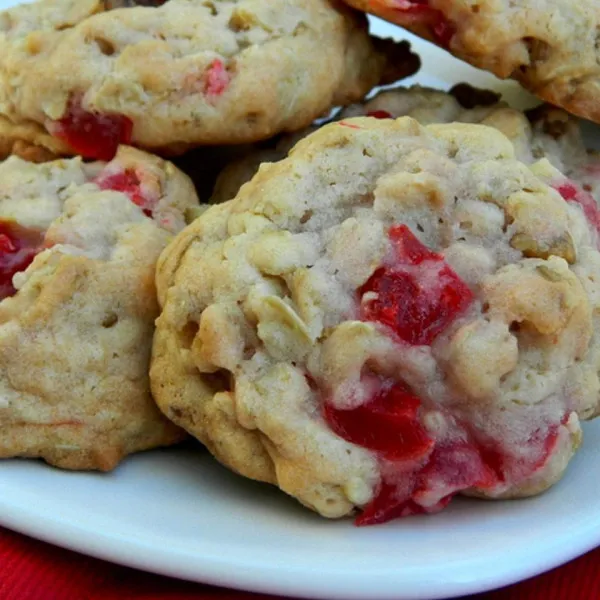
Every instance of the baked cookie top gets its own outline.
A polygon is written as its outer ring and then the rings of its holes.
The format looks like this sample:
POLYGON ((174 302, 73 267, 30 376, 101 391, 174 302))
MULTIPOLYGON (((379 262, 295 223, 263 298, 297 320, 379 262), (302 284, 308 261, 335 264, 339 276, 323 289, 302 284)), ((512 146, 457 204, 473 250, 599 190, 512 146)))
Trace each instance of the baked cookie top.
POLYGON ((446 49, 456 56, 480 68, 487 69, 502 78, 514 77, 529 90, 550 103, 561 106, 572 113, 600 122, 600 46, 598 42, 598 33, 600 26, 600 4, 595 0, 493 0, 346 0, 349 5, 376 15, 406 28, 446 49))
POLYGON ((154 320, 158 314, 154 277, 156 259, 173 235, 199 207, 194 189, 187 177, 164 160, 124 146, 112 162, 84 164, 81 159, 60 160, 37 165, 12 157, 0 163, 0 457, 40 457, 52 464, 69 469, 111 469, 128 453, 179 441, 183 433, 164 418, 154 404, 149 390, 148 369, 154 320))
POLYGON ((600 303, 600 258, 595 203, 545 159, 529 166, 517 160, 512 143, 494 128, 470 124, 420 125, 414 119, 355 118, 326 125, 298 143, 284 161, 263 165, 232 201, 213 206, 175 238, 159 259, 156 282, 163 311, 157 322, 151 372, 153 394, 164 413, 207 445, 219 460, 241 474, 275 484, 324 516, 338 517, 362 508, 359 524, 371 524, 403 515, 440 510, 457 492, 499 497, 537 494, 559 479, 580 440, 579 417, 595 412, 600 388, 598 330, 591 325, 600 303))
MULTIPOLYGON (((417 86, 382 91, 366 101, 348 106, 335 116, 336 120, 358 116, 370 116, 381 119, 409 116, 424 124, 461 122, 466 123, 479 123, 496 128, 509 138, 515 147, 516 158, 528 164, 545 157, 560 171, 576 182, 600 201, 600 153, 586 149, 577 119, 560 109, 547 105, 525 112, 510 108, 495 92, 475 88, 466 84, 458 84, 448 92, 417 86)), ((243 183, 250 180, 262 162, 272 162, 283 159, 296 142, 315 130, 315 125, 299 132, 281 136, 268 146, 253 149, 249 145, 244 155, 234 160, 224 168, 217 178, 212 194, 211 203, 221 202, 233 198, 243 183)))
POLYGON ((24 151, 30 146, 56 154, 79 154, 89 158, 111 159, 119 142, 177 155, 192 146, 249 142, 267 138, 279 132, 300 129, 334 105, 351 103, 363 97, 373 86, 413 73, 418 67, 418 58, 411 54, 407 44, 369 38, 366 19, 361 14, 327 0, 168 0, 161 2, 82 0, 42 0, 0 13, 0 151, 24 151))

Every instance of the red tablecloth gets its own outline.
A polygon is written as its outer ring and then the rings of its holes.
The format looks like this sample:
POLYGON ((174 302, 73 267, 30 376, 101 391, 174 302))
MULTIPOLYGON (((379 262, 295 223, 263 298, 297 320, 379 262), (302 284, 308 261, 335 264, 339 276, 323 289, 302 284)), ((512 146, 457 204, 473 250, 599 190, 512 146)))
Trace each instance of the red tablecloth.
MULTIPOLYGON (((121 567, 63 550, 55 547, 0 528, 0 600, 252 600, 266 596, 226 590, 182 582, 121 567)), ((472 600, 600 600, 600 548, 569 564, 533 579, 505 589, 473 597, 472 600)))

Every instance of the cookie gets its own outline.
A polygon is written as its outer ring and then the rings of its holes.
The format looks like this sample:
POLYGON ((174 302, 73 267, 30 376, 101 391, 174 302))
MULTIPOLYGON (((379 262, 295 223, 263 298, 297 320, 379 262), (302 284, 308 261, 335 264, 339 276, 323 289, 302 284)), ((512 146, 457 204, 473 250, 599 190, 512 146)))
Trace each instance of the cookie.
POLYGON ((263 165, 233 200, 213 206, 175 238, 161 256, 157 269, 157 288, 162 309, 154 340, 151 381, 156 401, 166 415, 204 443, 221 462, 246 477, 272 483, 325 517, 339 517, 361 510, 357 524, 374 524, 400 516, 440 511, 457 492, 501 499, 538 494, 559 480, 581 439, 580 418, 590 418, 598 405, 600 357, 597 322, 600 304, 599 212, 589 195, 543 159, 529 167, 516 159, 513 144, 496 129, 474 124, 421 125, 407 117, 398 119, 354 118, 326 125, 299 142, 285 160, 263 165))
POLYGON ((122 147, 111 163, 85 163, 79 158, 33 165, 14 156, 0 163, 0 457, 38 457, 61 468, 111 470, 127 454, 180 441, 185 434, 162 416, 151 398, 148 372, 155 318, 158 314, 154 277, 157 258, 168 242, 199 209, 191 181, 168 162, 135 149, 122 147))
POLYGON ((600 4, 595 0, 547 0, 536 2, 529 0, 345 0, 349 5, 400 25, 429 40, 475 66, 490 71, 501 78, 514 78, 530 91, 546 101, 585 118, 600 122, 600 48, 598 33, 600 26, 600 4))
MULTIPOLYGON (((279 136, 259 145, 249 145, 241 149, 241 154, 223 163, 214 180, 213 186, 208 197, 211 204, 223 202, 234 198, 243 184, 251 180, 258 170, 262 163, 275 162, 284 158, 297 142, 318 129, 318 125, 312 125, 295 133, 279 136)), ((198 169, 202 170, 203 161, 196 161, 188 164, 187 173, 195 173, 198 169)))
MULTIPOLYGON (((367 101, 349 106, 337 115, 337 119, 358 116, 371 116, 382 119, 409 116, 423 124, 459 122, 483 124, 497 128, 513 142, 518 160, 528 164, 545 157, 559 170, 584 188, 600 202, 600 154, 586 149, 577 120, 558 108, 547 105, 525 112, 510 108, 492 91, 474 88, 466 84, 459 84, 448 93, 418 86, 382 91, 367 101)), ((243 183, 250 180, 263 162, 273 162, 284 158, 297 141, 315 130, 314 126, 292 135, 280 136, 270 147, 246 151, 246 155, 238 158, 225 167, 216 180, 210 202, 221 202, 233 198, 243 183)))
POLYGON ((390 82, 416 71, 420 63, 407 44, 369 38, 365 16, 327 0, 168 0, 160 2, 89 0, 45 0, 0 12, 0 152, 49 152, 54 155, 78 154, 88 158, 110 160, 120 142, 174 156, 199 145, 241 144, 271 137, 278 132, 301 129, 334 105, 345 105, 360 99, 376 84, 390 82))

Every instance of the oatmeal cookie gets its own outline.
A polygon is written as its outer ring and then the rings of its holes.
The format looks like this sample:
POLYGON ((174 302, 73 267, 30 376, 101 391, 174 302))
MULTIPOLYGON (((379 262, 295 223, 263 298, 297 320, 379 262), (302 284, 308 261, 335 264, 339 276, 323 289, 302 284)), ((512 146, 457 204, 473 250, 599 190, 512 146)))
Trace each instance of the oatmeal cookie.
POLYGON ((279 132, 299 130, 334 105, 345 105, 360 99, 373 87, 413 73, 419 66, 418 58, 410 52, 408 44, 369 38, 364 15, 327 0, 172 0, 157 2, 108 0, 41 0, 33 4, 22 5, 0 13, 0 153, 8 150, 34 152, 31 146, 59 155, 79 154, 88 158, 110 160, 120 142, 168 154, 179 154, 194 146, 245 143, 267 138, 279 132))
POLYGON ((186 176, 165 161, 135 149, 122 147, 113 162, 85 164, 80 158, 33 164, 13 156, 0 164, 0 457, 38 457, 61 468, 111 470, 128 453, 175 443, 184 433, 163 417, 151 398, 148 371, 155 317, 159 314, 154 281, 156 259, 173 235, 183 228, 198 206, 193 186, 186 176))
MULTIPOLYGON (((531 163, 545 157, 560 171, 575 181, 600 201, 600 154, 587 149, 582 138, 578 121, 563 110, 547 105, 525 112, 510 108, 492 91, 478 89, 466 84, 458 84, 449 93, 419 86, 382 91, 369 100, 349 106, 337 114, 337 119, 359 116, 370 116, 381 119, 409 116, 424 124, 460 122, 467 123, 479 123, 494 127, 506 135, 514 145, 517 158, 522 162, 531 163)), ((216 180, 212 193, 211 203, 221 202, 233 198, 243 183, 250 180, 263 162, 273 162, 284 158, 297 141, 315 130, 314 126, 293 134, 281 136, 266 148, 246 149, 245 155, 234 160, 222 170, 216 180)))
POLYGON ((600 123, 600 4, 595 0, 493 0, 345 0, 350 5, 400 25, 429 40, 475 66, 492 72, 500 78, 514 78, 530 91, 546 101, 564 108, 578 115, 600 123))
MULTIPOLYGON (((224 163, 215 178, 210 195, 209 204, 220 203, 234 198, 243 184, 251 180, 258 170, 262 163, 275 162, 284 158, 297 142, 318 129, 317 125, 312 125, 297 132, 279 136, 259 145, 249 145, 244 148, 240 155, 224 163)), ((189 165, 188 172, 193 173, 198 169, 202 169, 202 163, 198 161, 193 165, 189 165)))
POLYGON ((175 238, 161 256, 157 269, 157 288, 162 309, 154 340, 151 381, 157 403, 166 415, 204 443, 219 460, 242 475, 274 484, 326 517, 340 517, 361 509, 358 524, 378 523, 395 517, 441 510, 457 492, 499 498, 537 495, 558 480, 581 440, 580 418, 592 415, 599 401, 600 346, 591 322, 600 305, 599 211, 586 193, 544 159, 529 166, 516 159, 513 144, 498 130, 477 124, 422 125, 407 116, 399 119, 354 118, 326 125, 299 142, 284 161, 263 165, 233 200, 213 206, 175 238))

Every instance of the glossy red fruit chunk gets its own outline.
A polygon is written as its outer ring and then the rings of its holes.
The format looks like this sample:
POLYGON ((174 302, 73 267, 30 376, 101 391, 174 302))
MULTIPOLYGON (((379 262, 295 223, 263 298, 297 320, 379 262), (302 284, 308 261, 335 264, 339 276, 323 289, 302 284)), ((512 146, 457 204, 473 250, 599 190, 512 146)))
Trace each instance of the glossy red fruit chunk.
POLYGON ((151 217, 155 203, 143 195, 140 187, 141 183, 136 173, 133 169, 128 169, 121 172, 102 174, 94 181, 102 190, 111 190, 123 192, 131 199, 133 203, 142 208, 144 212, 147 216, 151 217))
MULTIPOLYGON (((535 471, 541 468, 545 463, 554 450, 558 441, 558 437, 559 425, 553 424, 547 428, 535 430, 529 437, 528 444, 538 450, 537 454, 530 459, 530 468, 535 471)), ((569 414, 562 419, 561 424, 566 424, 569 414)))
POLYGON ((211 64, 204 74, 204 95, 215 97, 221 95, 228 87, 231 80, 231 76, 220 59, 215 59, 211 64))
POLYGON ((444 18, 441 12, 439 14, 441 17, 439 21, 432 25, 432 30, 433 36, 438 45, 444 48, 448 48, 452 38, 456 32, 455 27, 444 18))
POLYGON ((63 118, 53 124, 50 129, 53 134, 64 140, 79 154, 86 158, 110 161, 115 155, 120 144, 130 144, 132 137, 133 123, 127 116, 115 114, 103 114, 87 111, 83 109, 80 98, 73 98, 69 103, 67 112, 63 118))
POLYGON ((431 489, 443 485, 448 492, 452 493, 472 487, 488 488, 498 481, 498 477, 494 468, 486 464, 480 448, 477 444, 463 440, 438 444, 428 463, 419 473, 418 482, 413 495, 417 499, 431 489))
POLYGON ((0 300, 13 295, 16 291, 12 282, 13 276, 18 272, 24 271, 31 263, 36 255, 40 252, 43 238, 41 232, 26 229, 13 222, 0 221, 0 300))
POLYGON ((428 0, 394 0, 393 5, 394 10, 406 15, 406 19, 398 18, 399 21, 405 21, 407 25, 417 22, 422 22, 428 27, 435 42, 442 47, 448 47, 452 37, 456 31, 453 25, 449 22, 441 11, 429 6, 428 0))
POLYGON ((414 265, 418 265, 427 260, 436 261, 443 261, 443 257, 420 242, 417 238, 406 225, 400 225, 390 228, 389 232, 389 236, 394 246, 397 259, 403 263, 414 265))
POLYGON ((350 442, 377 452, 382 456, 390 460, 408 459, 415 460, 430 452, 434 443, 418 420, 418 412, 421 401, 402 384, 389 381, 383 384, 380 390, 371 401, 351 410, 341 410, 326 402, 324 409, 325 418, 329 426, 337 435, 350 442))
POLYGON ((362 296, 368 293, 376 293, 376 298, 365 298, 362 304, 362 319, 376 321, 388 326, 404 341, 413 345, 428 345, 456 319, 473 302, 473 295, 469 288, 445 262, 442 256, 432 251, 422 244, 404 224, 391 228, 389 235, 394 247, 394 258, 391 265, 378 268, 358 292, 362 296))
POLYGON ((453 496, 450 495, 443 498, 433 506, 426 509, 415 502, 411 499, 399 495, 397 486, 384 481, 381 485, 377 494, 373 500, 364 508, 360 515, 356 516, 355 523, 358 526, 365 526, 381 524, 397 518, 401 518, 414 515, 438 512, 447 506, 453 496))
POLYGON ((439 512, 446 506, 457 492, 473 487, 489 488, 501 480, 493 467, 486 464, 481 449, 471 442, 460 440, 454 442, 440 443, 430 455, 427 464, 409 476, 410 482, 403 481, 401 486, 396 486, 384 480, 376 496, 356 520, 356 525, 371 525, 385 522, 395 518, 418 514, 439 512), (442 496, 438 497, 441 489, 442 496))
POLYGON ((568 180, 556 186, 556 189, 567 202, 579 204, 591 226, 600 232, 600 210, 594 198, 589 192, 585 191, 568 180))
POLYGON ((379 119, 386 119, 393 118, 392 114, 386 111, 382 110, 374 110, 376 111, 371 111, 367 113, 367 116, 379 119))
POLYGON ((396 486, 384 480, 376 496, 356 520, 356 525, 371 525, 385 522, 395 518, 418 514, 439 512, 446 506, 457 492, 473 487, 486 488, 495 484, 498 480, 495 471, 484 463, 478 448, 474 444, 464 441, 458 441, 454 443, 439 444, 430 456, 426 465, 420 470, 407 477, 412 480, 400 486, 396 486), (443 490, 441 499, 435 495, 443 490))
POLYGON ((526 478, 544 466, 555 449, 558 438, 558 426, 552 425, 546 429, 534 431, 525 444, 534 450, 528 459, 509 457, 507 451, 503 453, 472 441, 461 439, 454 441, 443 441, 437 444, 424 466, 410 473, 401 475, 400 484, 395 484, 384 476, 383 481, 375 497, 364 509, 355 521, 358 526, 379 524, 393 519, 412 515, 437 512, 445 508, 456 493, 469 488, 490 489, 503 482, 507 471, 509 476, 522 478, 526 478))

